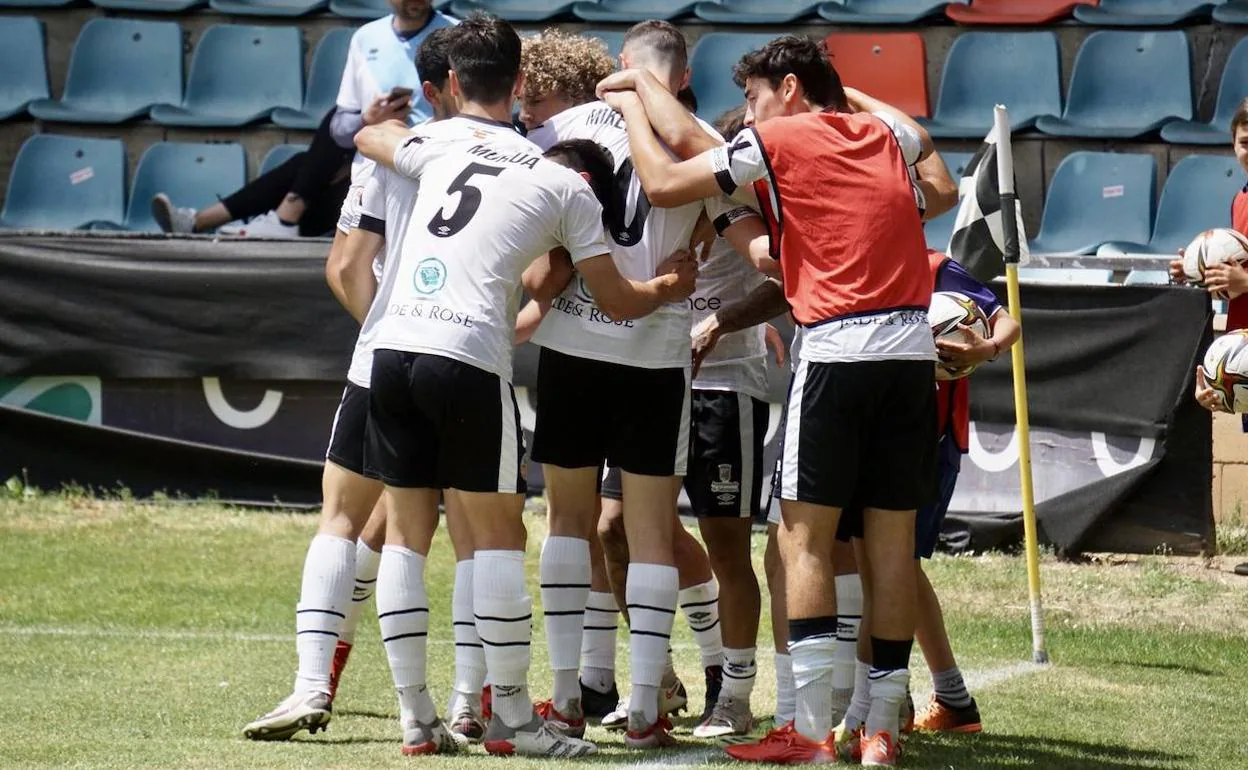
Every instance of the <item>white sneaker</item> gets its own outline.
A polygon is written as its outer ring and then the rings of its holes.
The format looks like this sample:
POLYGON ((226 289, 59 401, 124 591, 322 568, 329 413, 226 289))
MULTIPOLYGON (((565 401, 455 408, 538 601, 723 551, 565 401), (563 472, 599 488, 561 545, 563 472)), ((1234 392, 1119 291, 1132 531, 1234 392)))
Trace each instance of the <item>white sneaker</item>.
POLYGON ((753 726, 753 720, 748 701, 721 694, 714 707, 710 716, 703 722, 694 728, 693 733, 695 738, 709 739, 748 734, 753 726))
POLYGON ((596 753, 596 746, 592 743, 563 734, 551 723, 546 722, 535 713, 529 723, 520 728, 511 728, 504 723, 498 714, 494 713, 484 736, 483 745, 488 753, 501 756, 514 755, 565 758, 578 758, 596 753))
POLYGON ((230 223, 217 228, 217 233, 221 235, 258 238, 299 238, 299 232, 298 225, 289 225, 282 222, 278 216, 276 210, 272 210, 240 224, 230 223))
MULTIPOLYGON (((659 688, 659 712, 661 716, 677 714, 685 709, 687 704, 687 694, 682 681, 676 677, 671 677, 669 681, 664 681, 659 688)), ((624 731, 628 729, 629 715, 629 700, 620 700, 612 712, 602 718, 600 726, 610 731, 624 731)))
POLYGON ((150 205, 150 211, 153 218, 163 232, 188 234, 194 232, 195 209, 187 207, 176 207, 165 193, 159 193, 152 197, 150 205))
POLYGON ((244 737, 253 740, 287 740, 305 728, 312 734, 325 729, 332 717, 332 703, 328 695, 317 691, 291 694, 272 711, 247 725, 244 729, 244 737))
POLYGON ((425 724, 417 723, 405 727, 402 748, 402 754, 406 756, 419 755, 456 753, 460 746, 442 720, 435 718, 432 722, 425 724))

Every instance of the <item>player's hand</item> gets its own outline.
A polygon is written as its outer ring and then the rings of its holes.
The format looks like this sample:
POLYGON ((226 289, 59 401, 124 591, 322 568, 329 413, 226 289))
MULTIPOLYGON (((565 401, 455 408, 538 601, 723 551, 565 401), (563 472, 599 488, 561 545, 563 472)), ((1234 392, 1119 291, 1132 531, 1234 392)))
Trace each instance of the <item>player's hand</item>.
POLYGON ((960 369, 970 366, 976 366, 993 358, 997 352, 996 346, 989 340, 981 336, 973 329, 965 325, 959 325, 962 341, 941 338, 936 340, 938 355, 942 363, 960 369))
POLYGON ((1224 406, 1221 394, 1210 385, 1202 365, 1198 365, 1197 370, 1196 383, 1194 396, 1199 405, 1211 412, 1228 412, 1231 411, 1224 406))
POLYGON ((678 280, 667 285, 667 302, 684 301, 694 292, 698 270, 696 260, 690 252, 682 250, 674 253, 658 265, 655 276, 672 275, 678 280))
POLYGON ((641 105, 640 99, 634 91, 607 91, 601 97, 602 101, 619 113, 623 113, 626 108, 630 105, 641 105))
POLYGON ((1169 275, 1172 282, 1179 285, 1187 285, 1187 279, 1183 264, 1184 248, 1178 249, 1179 258, 1169 262, 1169 275))
POLYGON ((715 347, 722 335, 717 316, 713 314, 700 321, 692 330, 691 335, 692 359, 692 376, 696 377, 702 363, 715 347))
POLYGON ((850 112, 858 112, 869 111, 863 104, 862 92, 855 88, 845 86, 844 89, 847 105, 850 112))
POLYGON ((375 125, 390 120, 398 120, 406 122, 411 106, 411 95, 406 95, 394 100, 388 100, 388 94, 381 94, 374 98, 362 116, 365 125, 375 125))
POLYGON ((783 340, 778 330, 771 323, 764 324, 765 339, 767 346, 771 349, 778 367, 783 367, 786 359, 787 350, 783 340))
POLYGON ((1228 262, 1206 268, 1204 284, 1210 293, 1220 298, 1233 299, 1244 294, 1248 293, 1248 271, 1238 262, 1228 262))
POLYGON ((613 73, 600 81, 596 88, 596 94, 599 99, 606 100, 606 96, 609 92, 628 91, 635 91, 637 80, 640 76, 640 70, 634 69, 625 69, 613 73))

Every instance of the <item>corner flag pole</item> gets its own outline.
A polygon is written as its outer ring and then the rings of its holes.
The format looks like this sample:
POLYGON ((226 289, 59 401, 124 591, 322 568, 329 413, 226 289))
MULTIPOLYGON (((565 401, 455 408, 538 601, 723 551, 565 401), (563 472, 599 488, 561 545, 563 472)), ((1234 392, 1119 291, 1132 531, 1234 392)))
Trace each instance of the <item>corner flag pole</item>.
MULTIPOLYGON (((1034 663, 1048 663, 1044 639, 1044 623, 1040 580, 1038 539, 1035 513, 1029 430, 1029 421, 1023 341, 1021 335, 1011 352, 1021 484, 1034 663)), ((1019 290, 1018 265, 1020 258, 1020 247, 1016 213, 1018 203, 1015 189, 1010 127, 1007 108, 1002 105, 995 105, 994 120, 997 138, 997 169, 1004 243, 1004 258, 1010 314, 1022 327, 1022 313, 1019 290)))

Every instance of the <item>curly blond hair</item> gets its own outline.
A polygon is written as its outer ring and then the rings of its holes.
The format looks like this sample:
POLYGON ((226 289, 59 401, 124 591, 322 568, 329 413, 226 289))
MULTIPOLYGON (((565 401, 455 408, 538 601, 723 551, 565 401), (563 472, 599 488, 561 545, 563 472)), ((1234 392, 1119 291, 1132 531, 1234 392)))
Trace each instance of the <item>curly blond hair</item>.
POLYGON ((525 76, 525 97, 534 98, 556 93, 577 104, 593 101, 597 83, 615 71, 615 63, 601 39, 566 33, 554 27, 523 40, 521 68, 525 76))

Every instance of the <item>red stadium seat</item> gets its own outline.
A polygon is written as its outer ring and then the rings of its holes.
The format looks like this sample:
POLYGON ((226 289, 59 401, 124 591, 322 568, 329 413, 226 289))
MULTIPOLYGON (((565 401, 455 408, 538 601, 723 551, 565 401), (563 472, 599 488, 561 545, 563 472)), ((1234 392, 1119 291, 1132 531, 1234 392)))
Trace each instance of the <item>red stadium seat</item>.
POLYGON ((1076 5, 1097 5, 1100 0, 972 0, 970 5, 950 4, 946 10, 947 16, 953 21, 964 24, 1005 25, 1034 25, 1051 23, 1068 18, 1076 5))
POLYGON ((917 33, 832 33, 826 39, 829 55, 844 84, 853 87, 890 104, 913 116, 930 117, 927 85, 925 45, 922 37, 917 33))

